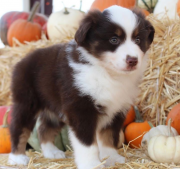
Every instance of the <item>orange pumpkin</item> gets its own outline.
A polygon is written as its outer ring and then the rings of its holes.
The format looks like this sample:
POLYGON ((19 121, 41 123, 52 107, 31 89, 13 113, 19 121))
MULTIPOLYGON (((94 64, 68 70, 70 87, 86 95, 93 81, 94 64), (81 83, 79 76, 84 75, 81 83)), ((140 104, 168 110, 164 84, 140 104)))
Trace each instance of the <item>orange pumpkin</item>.
POLYGON ((145 15, 146 16, 147 16, 151 13, 150 12, 144 9, 141 9, 142 11, 145 15))
POLYGON ((177 5, 177 12, 180 17, 180 0, 178 0, 177 5))
POLYGON ((8 126, 7 118, 10 110, 11 109, 7 110, 4 116, 3 120, 3 124, 4 125, 0 126, 0 153, 10 153, 11 151, 11 147, 10 134, 8 126))
POLYGON ((168 121, 171 117, 172 121, 171 126, 175 128, 180 135, 180 103, 178 104, 172 108, 172 109, 169 113, 167 117, 166 124, 168 124, 168 121))
POLYGON ((135 6, 135 4, 136 0, 95 0, 91 6, 90 10, 91 9, 100 9, 98 10, 102 11, 107 8, 113 5, 116 5, 121 6, 127 8, 131 8, 135 6))
POLYGON ((124 128, 126 126, 135 120, 135 113, 134 108, 132 105, 131 108, 128 112, 126 116, 126 118, 123 124, 124 128))
POLYGON ((126 127, 125 132, 125 138, 131 148, 139 148, 141 144, 141 141, 143 137, 143 135, 151 129, 152 125, 151 123, 147 121, 143 121, 142 117, 140 115, 139 111, 136 106, 135 108, 136 118, 135 122, 131 123, 126 127), (137 138, 138 137, 140 138, 137 138), (132 141, 133 140, 135 141, 132 141))
POLYGON ((26 41, 30 42, 31 41, 39 40, 41 37, 41 33, 42 29, 40 25, 37 23, 33 23, 32 21, 38 8, 39 4, 40 3, 35 3, 35 5, 34 5, 31 13, 27 21, 23 19, 19 19, 14 22, 13 22, 8 31, 8 35, 7 36, 9 45, 12 46, 13 46, 13 38, 16 38, 19 42, 24 43, 26 41))

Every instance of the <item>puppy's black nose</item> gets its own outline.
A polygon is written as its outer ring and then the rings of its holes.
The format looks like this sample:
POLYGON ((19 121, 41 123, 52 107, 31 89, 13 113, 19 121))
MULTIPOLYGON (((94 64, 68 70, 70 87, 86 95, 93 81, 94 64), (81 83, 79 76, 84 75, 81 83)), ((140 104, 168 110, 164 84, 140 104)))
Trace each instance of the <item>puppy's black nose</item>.
POLYGON ((126 60, 126 64, 127 62, 128 66, 133 67, 137 65, 138 61, 137 57, 132 56, 128 55, 127 54, 126 60))

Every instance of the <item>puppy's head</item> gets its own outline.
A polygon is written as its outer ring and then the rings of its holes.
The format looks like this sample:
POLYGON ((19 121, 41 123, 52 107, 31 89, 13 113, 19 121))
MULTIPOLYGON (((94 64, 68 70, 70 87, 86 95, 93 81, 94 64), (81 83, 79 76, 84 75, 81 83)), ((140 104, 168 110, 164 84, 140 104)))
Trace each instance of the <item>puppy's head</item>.
POLYGON ((137 69, 141 66, 142 61, 145 54, 153 40, 154 36, 154 29, 150 22, 146 20, 143 14, 137 10, 131 10, 117 6, 112 6, 101 12, 96 10, 89 12, 85 18, 83 19, 77 32, 76 31, 75 39, 78 45, 85 48, 88 52, 98 59, 111 69, 120 72, 130 72, 137 69))

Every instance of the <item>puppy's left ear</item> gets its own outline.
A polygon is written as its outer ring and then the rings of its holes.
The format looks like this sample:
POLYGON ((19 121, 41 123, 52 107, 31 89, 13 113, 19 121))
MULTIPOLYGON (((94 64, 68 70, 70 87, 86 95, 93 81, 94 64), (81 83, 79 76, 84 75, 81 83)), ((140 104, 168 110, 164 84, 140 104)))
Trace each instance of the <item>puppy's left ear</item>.
POLYGON ((78 45, 82 46, 83 45, 85 41, 89 31, 91 30, 89 29, 95 28, 97 23, 98 23, 102 16, 102 13, 98 10, 92 10, 94 11, 90 11, 84 18, 81 22, 79 28, 76 33, 75 35, 75 39, 78 45))
POLYGON ((139 18, 139 19, 143 21, 144 19, 145 22, 145 26, 144 24, 146 31, 147 29, 148 35, 149 44, 151 44, 153 42, 155 30, 151 23, 147 20, 146 21, 146 17, 142 10, 143 9, 141 9, 137 7, 131 9, 133 13, 135 13, 139 18))

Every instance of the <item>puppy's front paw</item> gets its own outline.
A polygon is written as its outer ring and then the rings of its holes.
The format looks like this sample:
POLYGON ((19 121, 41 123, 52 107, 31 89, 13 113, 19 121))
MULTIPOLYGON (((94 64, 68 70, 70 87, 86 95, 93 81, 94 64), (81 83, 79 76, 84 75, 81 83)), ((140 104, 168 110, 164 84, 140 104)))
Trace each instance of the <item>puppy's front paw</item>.
POLYGON ((66 158, 65 155, 65 153, 57 148, 56 146, 49 142, 45 144, 43 144, 41 145, 43 154, 45 158, 55 159, 59 159, 66 158))
POLYGON ((55 159, 59 159, 66 158, 65 153, 63 151, 59 150, 52 150, 48 152, 43 152, 44 157, 46 158, 55 159))
POLYGON ((27 155, 21 154, 14 154, 10 153, 9 156, 8 160, 8 164, 13 165, 27 165, 29 162, 29 157, 25 156, 27 155))
POLYGON ((111 156, 106 160, 106 164, 104 165, 109 166, 114 166, 116 162, 117 163, 125 163, 125 157, 122 156, 118 154, 111 156))

